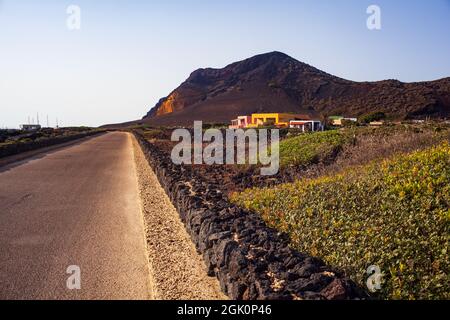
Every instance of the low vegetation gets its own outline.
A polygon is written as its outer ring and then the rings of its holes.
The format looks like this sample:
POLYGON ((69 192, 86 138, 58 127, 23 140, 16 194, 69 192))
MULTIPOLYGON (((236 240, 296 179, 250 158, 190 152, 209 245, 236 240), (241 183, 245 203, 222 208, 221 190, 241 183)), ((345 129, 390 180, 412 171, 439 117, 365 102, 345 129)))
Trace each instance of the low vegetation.
POLYGON ((445 141, 450 141, 450 131, 447 125, 405 125, 374 127, 360 127, 353 129, 345 129, 351 137, 347 141, 340 149, 335 158, 325 163, 314 164, 303 170, 296 170, 295 178, 315 177, 337 173, 348 167, 358 165, 364 165, 374 161, 378 161, 389 158, 400 153, 407 153, 422 150, 439 144, 445 141))
POLYGON ((49 128, 45 128, 38 130, 33 131, 13 130, 0 130, 0 148, 2 144, 3 145, 21 143, 26 143, 34 141, 38 141, 61 136, 67 136, 85 132, 89 132, 97 129, 86 127, 72 127, 70 128, 61 128, 57 129, 49 128))
POLYGON ((52 145, 63 142, 66 142, 76 138, 97 133, 102 131, 101 129, 97 129, 86 127, 74 127, 72 128, 60 128, 56 129, 50 128, 45 128, 33 131, 11 130, 0 130, 0 157, 4 157, 52 145))
POLYGON ((361 117, 360 121, 363 123, 368 123, 385 119, 386 117, 385 113, 381 112, 372 112, 374 113, 370 113, 362 117, 361 117))
MULTIPOLYGON (((414 122, 378 127, 360 126, 307 134, 302 134, 297 130, 280 130, 280 151, 281 163, 280 174, 274 177, 260 177, 258 168, 242 166, 196 166, 196 172, 212 183, 220 182, 222 190, 235 203, 261 214, 267 224, 289 234, 291 238, 291 245, 300 251, 322 258, 329 265, 343 270, 362 286, 366 286, 367 268, 372 265, 378 265, 384 274, 382 290, 374 295, 388 299, 450 299, 449 274, 450 168, 450 146, 444 141, 450 141, 450 131, 447 123, 431 123, 419 124, 414 122)), ((164 151, 170 153, 174 143, 169 141, 172 130, 147 128, 144 132, 145 137, 164 151)))
MULTIPOLYGON (((388 160, 372 162, 363 166, 349 167, 340 173, 311 179, 304 179, 270 188, 252 189, 231 195, 232 201, 248 209, 258 212, 269 225, 289 234, 296 249, 322 258, 326 263, 340 268, 365 287, 366 271, 370 265, 378 265, 384 274, 384 282, 378 297, 390 299, 450 299, 449 263, 450 199, 450 147, 447 141, 436 146, 419 151, 398 155, 388 160)), ((319 134, 320 141, 297 137, 292 141, 303 141, 316 147, 301 146, 296 152, 307 150, 308 157, 297 159, 288 158, 291 163, 307 163, 314 158, 314 150, 326 141, 326 152, 342 144, 341 134, 336 132, 319 134)), ((285 143, 284 155, 288 149, 285 143)))
POLYGON ((304 167, 308 165, 329 159, 336 155, 345 143, 349 140, 349 133, 337 130, 333 130, 331 131, 327 131, 308 134, 301 134, 293 137, 289 137, 281 141, 279 146, 280 154, 280 161, 282 166, 299 166, 304 167))
POLYGON ((442 124, 419 125, 405 124, 379 127, 350 127, 336 130, 290 136, 280 142, 280 160, 283 167, 297 167, 297 171, 304 176, 305 169, 309 170, 308 174, 320 174, 337 171, 348 166, 366 164, 371 161, 387 158, 395 154, 415 151, 438 144, 443 141, 450 139, 450 126, 442 124))

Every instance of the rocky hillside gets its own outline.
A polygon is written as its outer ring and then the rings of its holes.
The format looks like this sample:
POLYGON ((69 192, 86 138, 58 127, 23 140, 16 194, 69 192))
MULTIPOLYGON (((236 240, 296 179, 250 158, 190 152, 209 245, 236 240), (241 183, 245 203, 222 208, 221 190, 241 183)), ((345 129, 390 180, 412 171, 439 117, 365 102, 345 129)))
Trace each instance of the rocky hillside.
POLYGON ((390 80, 375 82, 355 82, 333 76, 306 64, 298 61, 287 55, 279 52, 273 52, 260 55, 229 65, 222 69, 199 69, 193 72, 187 80, 166 97, 161 99, 148 113, 144 118, 144 122, 151 124, 176 125, 188 124, 195 120, 202 120, 206 122, 227 122, 238 115, 243 115, 258 112, 287 112, 306 113, 321 117, 338 114, 349 116, 359 116, 374 112, 380 111, 395 119, 435 117, 434 118, 450 117, 450 78, 427 82, 413 83, 405 83, 395 80, 390 80))

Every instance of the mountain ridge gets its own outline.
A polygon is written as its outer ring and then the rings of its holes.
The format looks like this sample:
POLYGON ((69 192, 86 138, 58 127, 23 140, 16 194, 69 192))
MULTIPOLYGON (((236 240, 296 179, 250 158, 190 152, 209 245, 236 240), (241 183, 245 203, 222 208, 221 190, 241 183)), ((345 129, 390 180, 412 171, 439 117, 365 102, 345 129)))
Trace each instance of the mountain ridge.
POLYGON ((167 96, 163 98, 144 116, 143 121, 150 124, 173 125, 186 125, 197 119, 207 122, 227 122, 238 115, 243 115, 258 112, 288 112, 305 113, 322 118, 334 114, 342 114, 348 116, 361 116, 368 113, 382 111, 392 118, 403 119, 423 117, 442 118, 450 116, 450 77, 432 81, 406 83, 393 79, 371 82, 358 82, 345 79, 332 75, 293 58, 281 52, 274 51, 232 63, 222 68, 203 68, 193 71, 187 79, 167 96))

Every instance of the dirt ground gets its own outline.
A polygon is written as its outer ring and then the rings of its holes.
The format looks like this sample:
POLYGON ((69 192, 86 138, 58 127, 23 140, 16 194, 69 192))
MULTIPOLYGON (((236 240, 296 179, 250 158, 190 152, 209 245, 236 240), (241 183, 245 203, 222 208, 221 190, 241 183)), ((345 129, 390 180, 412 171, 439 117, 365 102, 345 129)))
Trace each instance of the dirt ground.
POLYGON ((206 267, 202 258, 197 252, 177 212, 159 183, 154 173, 148 164, 140 147, 133 136, 134 154, 141 198, 145 224, 151 276, 153 285, 152 290, 152 297, 161 300, 178 300, 182 299, 191 300, 214 300, 227 298, 221 291, 218 279, 207 276, 206 267))

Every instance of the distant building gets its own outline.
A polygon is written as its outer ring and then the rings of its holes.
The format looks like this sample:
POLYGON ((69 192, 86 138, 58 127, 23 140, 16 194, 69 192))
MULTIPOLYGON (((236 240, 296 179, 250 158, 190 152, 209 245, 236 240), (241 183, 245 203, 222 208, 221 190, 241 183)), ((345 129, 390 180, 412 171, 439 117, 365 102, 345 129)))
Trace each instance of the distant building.
POLYGON ((369 125, 372 126, 382 126, 386 123, 383 121, 372 121, 374 122, 370 122, 369 125))
POLYGON ((34 131, 39 130, 41 129, 41 125, 37 124, 22 124, 24 125, 20 125, 21 130, 26 131, 34 131))
POLYGON ((232 124, 228 127, 231 129, 241 129, 246 128, 250 123, 251 125, 252 117, 250 116, 239 116, 238 118, 231 121, 232 124))
POLYGON ((349 118, 341 116, 330 116, 329 119, 331 120, 331 124, 334 126, 342 126, 345 121, 357 122, 359 120, 356 118, 349 118))
POLYGON ((252 115, 252 120, 248 127, 259 127, 266 126, 285 127, 289 127, 290 121, 295 120, 311 120, 310 116, 300 114, 280 113, 257 113, 252 115))
POLYGON ((332 125, 335 126, 340 126, 342 125, 342 121, 344 117, 342 116, 330 116, 329 118, 330 120, 332 125))
POLYGON ((323 131, 324 129, 323 125, 322 125, 321 121, 315 120, 291 120, 290 123, 289 127, 291 128, 295 128, 300 129, 304 132, 310 132, 323 131))
POLYGON ((311 132, 323 130, 323 124, 318 120, 311 119, 308 115, 299 114, 283 113, 256 113, 249 116, 239 116, 238 118, 231 121, 230 129, 255 128, 267 126, 270 127, 293 128, 298 128, 304 131, 304 132, 311 131, 311 132))

